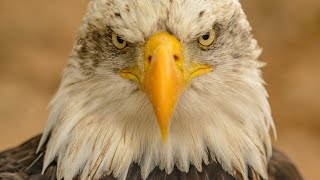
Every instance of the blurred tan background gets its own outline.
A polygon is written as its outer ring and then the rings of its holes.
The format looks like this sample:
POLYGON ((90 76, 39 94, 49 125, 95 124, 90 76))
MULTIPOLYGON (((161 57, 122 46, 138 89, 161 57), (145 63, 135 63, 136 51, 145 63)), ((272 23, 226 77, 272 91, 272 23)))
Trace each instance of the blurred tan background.
MULTIPOLYGON (((297 164, 302 171, 306 179, 314 180, 320 178, 319 172, 320 168, 320 0, 314 0, 241 0, 244 8, 253 27, 255 36, 259 41, 264 50, 262 60, 268 62, 268 66, 264 69, 264 76, 267 81, 271 104, 278 131, 278 140, 275 144, 288 154, 297 164)), ((41 132, 47 116, 46 108, 48 103, 58 87, 64 65, 66 64, 71 47, 87 4, 87 0, 61 0, 55 1, 33 0, 24 1, 12 0, 0 0, 0 150, 17 145, 28 138, 41 132)))

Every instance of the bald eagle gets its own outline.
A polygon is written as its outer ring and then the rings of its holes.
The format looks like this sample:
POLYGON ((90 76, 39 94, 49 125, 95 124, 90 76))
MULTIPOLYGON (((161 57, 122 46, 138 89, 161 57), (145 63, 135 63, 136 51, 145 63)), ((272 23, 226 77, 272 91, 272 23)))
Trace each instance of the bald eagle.
POLYGON ((238 0, 91 0, 76 40, 58 92, 51 102, 49 115, 43 134, 32 139, 20 146, 0 154, 0 179, 66 179, 118 179, 123 180, 158 179, 263 180, 298 180, 303 179, 298 171, 286 156, 272 147, 270 131, 276 132, 260 69, 264 64, 258 60, 261 51, 251 33, 251 28, 238 0))

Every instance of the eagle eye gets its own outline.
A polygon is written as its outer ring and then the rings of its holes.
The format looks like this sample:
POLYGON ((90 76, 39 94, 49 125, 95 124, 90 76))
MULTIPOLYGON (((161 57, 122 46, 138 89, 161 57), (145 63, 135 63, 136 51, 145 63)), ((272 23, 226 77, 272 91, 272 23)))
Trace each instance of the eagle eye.
POLYGON ((117 49, 121 49, 120 50, 125 48, 126 46, 127 48, 127 42, 124 40, 118 35, 114 32, 112 34, 112 40, 114 45, 117 49))
POLYGON ((206 48, 211 46, 214 42, 216 37, 216 33, 214 27, 213 29, 200 37, 198 41, 200 47, 206 48))

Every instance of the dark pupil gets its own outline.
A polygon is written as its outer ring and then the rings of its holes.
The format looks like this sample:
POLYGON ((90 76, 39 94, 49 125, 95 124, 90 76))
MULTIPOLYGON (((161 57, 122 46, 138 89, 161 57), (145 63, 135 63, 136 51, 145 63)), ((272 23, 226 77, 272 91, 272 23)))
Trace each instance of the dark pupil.
POLYGON ((123 44, 124 42, 124 41, 121 37, 117 36, 117 40, 119 44, 123 44))
POLYGON ((206 33, 208 34, 202 36, 203 40, 208 40, 210 37, 210 33, 206 33))

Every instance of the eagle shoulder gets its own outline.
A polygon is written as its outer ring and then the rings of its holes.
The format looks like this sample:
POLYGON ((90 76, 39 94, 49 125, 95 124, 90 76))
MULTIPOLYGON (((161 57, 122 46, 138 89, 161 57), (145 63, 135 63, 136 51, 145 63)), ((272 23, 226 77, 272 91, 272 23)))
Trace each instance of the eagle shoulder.
POLYGON ((269 180, 303 180, 303 178, 301 174, 293 163, 285 154, 274 148, 273 151, 272 157, 269 162, 268 168, 269 180))
POLYGON ((19 180, 23 180, 27 179, 32 180, 46 180, 55 179, 55 171, 53 166, 49 168, 44 175, 41 175, 43 160, 44 152, 40 152, 39 154, 36 154, 36 150, 41 137, 41 135, 39 135, 27 141, 21 145, 17 147, 0 153, 0 179, 19 180))

